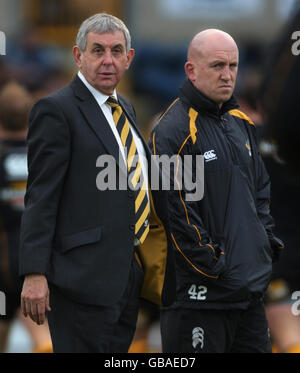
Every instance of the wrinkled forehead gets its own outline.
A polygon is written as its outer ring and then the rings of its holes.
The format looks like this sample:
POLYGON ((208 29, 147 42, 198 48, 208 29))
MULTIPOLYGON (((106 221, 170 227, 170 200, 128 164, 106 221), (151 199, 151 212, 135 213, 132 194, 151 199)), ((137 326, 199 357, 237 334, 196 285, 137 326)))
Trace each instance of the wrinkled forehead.
POLYGON ((198 50, 200 58, 204 58, 205 60, 218 59, 223 59, 228 60, 231 62, 233 61, 238 62, 239 56, 239 52, 237 47, 234 41, 228 40, 221 39, 217 40, 214 40, 201 43, 198 50))
POLYGON ((208 51, 203 54, 204 59, 208 61, 215 60, 222 60, 230 62, 237 62, 239 61, 239 57, 238 50, 233 48, 234 49, 228 49, 223 48, 219 49, 213 49, 208 51))
POLYGON ((87 45, 91 45, 95 43, 102 44, 100 45, 113 44, 121 44, 125 46, 126 42, 125 37, 122 31, 118 30, 114 31, 112 31, 100 33, 98 33, 94 31, 90 31, 87 35, 87 45))

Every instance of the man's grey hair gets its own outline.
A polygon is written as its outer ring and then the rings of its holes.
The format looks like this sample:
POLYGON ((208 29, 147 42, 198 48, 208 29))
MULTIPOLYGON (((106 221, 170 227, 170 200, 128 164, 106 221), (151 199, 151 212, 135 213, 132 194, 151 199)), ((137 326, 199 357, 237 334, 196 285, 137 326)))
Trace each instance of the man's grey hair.
POLYGON ((98 13, 85 20, 81 25, 78 32, 76 40, 76 44, 80 49, 81 51, 85 51, 87 42, 87 36, 89 32, 94 32, 100 34, 105 33, 114 32, 118 30, 124 33, 126 48, 127 55, 131 47, 131 37, 129 31, 124 23, 118 18, 112 15, 104 13, 98 13))

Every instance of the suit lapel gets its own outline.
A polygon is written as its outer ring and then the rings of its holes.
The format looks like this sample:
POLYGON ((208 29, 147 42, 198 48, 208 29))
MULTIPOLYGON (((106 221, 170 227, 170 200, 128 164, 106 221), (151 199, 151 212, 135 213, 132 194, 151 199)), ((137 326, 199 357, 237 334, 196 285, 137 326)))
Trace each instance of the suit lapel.
POLYGON ((98 104, 90 92, 81 81, 77 75, 71 84, 71 86, 77 99, 79 108, 85 118, 87 123, 101 142, 107 151, 107 153, 112 155, 115 159, 118 165, 120 165, 119 158, 123 156, 119 152, 119 146, 111 129, 102 111, 99 107, 98 104))
MULTIPOLYGON (((119 152, 119 146, 111 129, 102 111, 99 107, 98 104, 90 92, 77 75, 71 83, 71 87, 73 90, 78 102, 77 102, 80 109, 87 122, 107 151, 107 153, 112 155, 115 159, 119 167, 120 165, 119 158, 123 156, 119 152)), ((132 114, 132 110, 121 96, 118 96, 120 103, 125 114, 139 136, 144 146, 148 162, 150 162, 150 157, 151 153, 149 148, 138 128, 137 128, 134 115, 132 114)), ((122 160, 121 168, 123 168, 123 162, 122 160)))

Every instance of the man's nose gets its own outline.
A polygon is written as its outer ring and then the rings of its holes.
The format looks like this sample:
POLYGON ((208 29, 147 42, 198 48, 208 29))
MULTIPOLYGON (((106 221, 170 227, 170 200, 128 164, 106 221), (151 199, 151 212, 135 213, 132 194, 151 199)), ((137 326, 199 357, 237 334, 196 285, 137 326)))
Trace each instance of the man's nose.
POLYGON ((225 66, 223 70, 222 69, 222 73, 221 77, 222 79, 227 81, 230 80, 231 76, 230 74, 230 70, 229 66, 225 66))
POLYGON ((107 50, 104 55, 103 59, 103 63, 107 65, 110 64, 114 63, 113 62, 112 55, 110 50, 107 50))

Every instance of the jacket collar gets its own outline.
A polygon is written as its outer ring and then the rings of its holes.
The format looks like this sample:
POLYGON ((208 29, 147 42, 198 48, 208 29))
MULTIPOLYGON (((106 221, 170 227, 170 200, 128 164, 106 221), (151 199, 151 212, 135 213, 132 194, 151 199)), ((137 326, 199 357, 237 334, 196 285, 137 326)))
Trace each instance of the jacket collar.
POLYGON ((235 98, 233 94, 230 99, 222 105, 221 110, 216 103, 203 94, 197 89, 194 86, 189 79, 185 79, 184 83, 180 89, 180 96, 188 105, 192 105, 197 111, 204 111, 211 114, 219 116, 222 115, 232 109, 239 107, 235 98))
MULTIPOLYGON (((94 105, 98 102, 97 101, 91 92, 86 86, 80 78, 76 75, 70 85, 73 90, 74 93, 77 98, 84 103, 84 102, 88 105, 92 105, 94 109, 94 110, 91 111, 95 114, 95 110, 96 108, 99 113, 99 110, 98 105, 94 105)), ((122 108, 126 115, 130 118, 131 122, 131 124, 133 124, 135 129, 136 129, 135 124, 135 119, 132 114, 129 106, 126 101, 121 95, 117 95, 115 91, 114 97, 117 98, 122 108)), ((105 118, 103 115, 102 119, 105 118)))
MULTIPOLYGON (((94 88, 86 79, 84 75, 83 75, 80 70, 77 75, 84 84, 89 90, 92 94, 96 100, 100 107, 105 103, 110 96, 103 93, 94 88)), ((111 96, 118 100, 116 90, 116 88, 111 96)))
POLYGON ((96 100, 92 94, 77 75, 76 75, 74 79, 70 85, 75 95, 78 99, 77 104, 87 123, 96 135, 106 149, 108 154, 113 155, 116 161, 120 166, 119 157, 119 147, 114 135, 105 117, 96 100))

